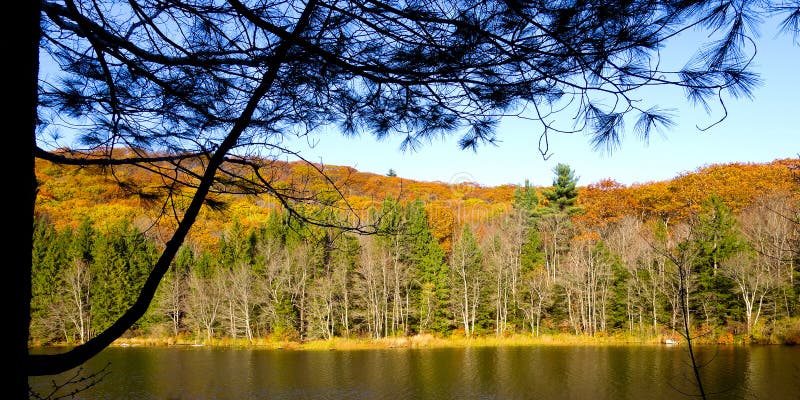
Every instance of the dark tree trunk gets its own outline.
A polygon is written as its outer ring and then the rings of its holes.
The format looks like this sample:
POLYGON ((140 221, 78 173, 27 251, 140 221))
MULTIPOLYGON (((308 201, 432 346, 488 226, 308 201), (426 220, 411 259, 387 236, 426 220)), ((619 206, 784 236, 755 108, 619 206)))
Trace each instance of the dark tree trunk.
POLYGON ((5 86, 13 89, 6 96, 6 124, 12 128, 6 128, 6 140, 10 140, 6 161, 23 172, 6 174, 13 181, 8 183, 9 190, 23 192, 17 196, 10 195, 5 199, 12 201, 7 210, 29 210, 29 217, 7 218, 12 226, 6 228, 11 235, 6 240, 9 247, 5 254, 5 273, 8 279, 3 279, 5 287, 3 291, 10 297, 5 303, 10 307, 11 314, 10 341, 9 380, 4 391, 8 399, 28 399, 28 374, 24 364, 28 353, 31 289, 33 217, 37 186, 34 167, 35 134, 37 118, 40 26, 40 5, 38 1, 20 3, 17 14, 21 20, 21 24, 5 24, 9 47, 5 51, 9 56, 6 68, 12 72, 6 78, 20 83, 5 86), (30 150, 20 150, 21 160, 8 154, 25 148, 30 150))

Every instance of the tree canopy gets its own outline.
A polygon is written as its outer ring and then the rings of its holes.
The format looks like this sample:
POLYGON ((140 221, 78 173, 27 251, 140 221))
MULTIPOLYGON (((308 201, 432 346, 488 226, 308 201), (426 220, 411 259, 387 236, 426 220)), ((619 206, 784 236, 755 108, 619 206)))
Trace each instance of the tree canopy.
MULTIPOLYGON (((542 154, 548 154, 548 134, 588 131, 595 147, 613 149, 621 142, 625 119, 634 118, 634 132, 646 139, 652 130, 671 125, 668 111, 638 93, 644 87, 669 85, 684 88, 688 101, 703 105, 730 97, 750 97, 759 77, 751 68, 755 52, 754 31, 762 17, 778 11, 787 16, 782 27, 797 35, 800 6, 758 1, 442 1, 321 0, 295 1, 97 1, 38 1, 30 12, 31 43, 39 43, 38 52, 30 51, 39 89, 31 101, 31 156, 56 163, 103 166, 119 181, 120 187, 139 194, 144 201, 159 201, 176 226, 133 305, 107 329, 84 344, 59 355, 28 355, 25 372, 29 375, 55 374, 82 364, 124 333, 145 311, 203 205, 217 206, 216 193, 274 196, 292 214, 313 223, 367 230, 358 220, 335 221, 304 213, 303 203, 351 209, 347 203, 337 202, 337 187, 309 187, 302 181, 278 186, 272 160, 300 156, 287 144, 290 137, 310 140, 334 126, 345 135, 403 136, 403 148, 414 149, 431 139, 455 133, 462 149, 474 149, 497 140, 494 128, 502 117, 526 118, 540 139, 542 154), (662 68, 661 49, 665 41, 695 27, 713 34, 697 56, 676 70, 662 68), (120 174, 119 165, 131 165, 162 178, 162 185, 142 187, 134 174, 120 174)), ((19 314, 30 300, 30 265, 24 265, 14 283, 22 289, 19 314)), ((324 174, 324 169, 311 162, 309 173, 324 174)), ((18 320, 27 329, 29 317, 18 320)))

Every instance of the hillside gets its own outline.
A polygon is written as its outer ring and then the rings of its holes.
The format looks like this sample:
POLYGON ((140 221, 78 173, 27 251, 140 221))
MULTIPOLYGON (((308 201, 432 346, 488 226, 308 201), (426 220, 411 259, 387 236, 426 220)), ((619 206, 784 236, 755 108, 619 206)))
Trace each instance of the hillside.
MULTIPOLYGON (((797 343, 800 339, 800 272, 797 261, 800 182, 798 160, 777 160, 771 163, 710 165, 668 180, 627 186, 608 180, 576 188, 560 176, 553 188, 489 187, 466 183, 423 182, 360 172, 348 167, 275 162, 268 164, 269 188, 299 201, 291 207, 324 223, 322 227, 301 223, 278 214, 283 209, 271 197, 229 193, 248 188, 222 179, 174 260, 147 316, 129 334, 147 337, 193 338, 207 343, 235 338, 290 340, 342 337, 379 338, 434 332, 443 335, 571 334, 603 337, 620 334, 650 339, 676 335, 680 276, 688 269, 688 294, 695 330, 715 342, 797 343), (335 223, 341 211, 382 228, 377 235, 344 235, 335 223)), ((168 191, 169 179, 162 182, 129 167, 112 171, 38 164, 40 183, 33 247, 32 339, 41 343, 81 341, 111 323, 135 299, 192 187, 190 178, 168 191)), ((233 165, 224 172, 244 177, 233 165)))
MULTIPOLYGON (((627 214, 643 217, 684 218, 694 211, 712 194, 717 194, 735 213, 748 205, 757 197, 772 192, 798 193, 800 189, 800 159, 784 159, 766 163, 736 163, 705 166, 666 181, 658 181, 626 186, 610 179, 580 187, 579 205, 585 210, 582 220, 592 224, 605 223, 627 214)), ((404 201, 420 199, 431 207, 451 210, 457 222, 476 222, 510 208, 516 185, 490 187, 468 182, 451 183, 418 181, 363 172, 347 166, 320 166, 294 162, 276 164, 275 181, 303 186, 307 190, 331 191, 331 186, 325 184, 320 173, 324 173, 341 193, 353 209, 365 211, 378 206, 388 197, 404 201)), ((97 168, 61 167, 40 160, 37 165, 37 176, 40 182, 36 211, 38 216, 46 216, 54 225, 76 227, 84 217, 97 222, 128 218, 135 221, 153 218, 160 212, 162 202, 125 190, 116 180, 127 173, 129 177, 139 173, 125 169, 116 169, 115 178, 97 168)), ((222 195, 218 198, 228 205, 221 211, 207 210, 199 226, 238 220, 246 225, 254 225, 264 221, 269 213, 281 208, 272 199, 233 195, 222 195)), ((145 188, 157 186, 160 182, 138 175, 137 182, 145 188)))

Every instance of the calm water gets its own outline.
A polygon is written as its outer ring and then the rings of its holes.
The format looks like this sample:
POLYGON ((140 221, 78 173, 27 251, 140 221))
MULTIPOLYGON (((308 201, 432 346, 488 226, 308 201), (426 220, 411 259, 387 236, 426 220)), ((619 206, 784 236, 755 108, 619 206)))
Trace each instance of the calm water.
MULTIPOLYGON (((186 347, 162 348, 112 348, 106 350, 86 365, 85 372, 95 371, 110 361, 110 373, 96 386, 78 395, 82 399, 416 399, 668 399, 695 398, 684 393, 694 393, 686 351, 683 347, 672 346, 564 347, 531 347, 444 349, 405 349, 338 351, 302 351, 229 349, 186 347)), ((753 346, 749 347, 703 347, 698 351, 708 363, 703 369, 704 384, 714 399, 800 399, 800 346, 753 346)), ((31 379, 31 386, 42 391, 53 377, 31 379)))

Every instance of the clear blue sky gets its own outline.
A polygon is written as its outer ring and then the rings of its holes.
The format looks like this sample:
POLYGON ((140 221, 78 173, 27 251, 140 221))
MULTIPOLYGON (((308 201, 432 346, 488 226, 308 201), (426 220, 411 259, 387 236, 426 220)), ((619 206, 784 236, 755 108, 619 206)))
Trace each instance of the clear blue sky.
MULTIPOLYGON (((554 165, 565 162, 574 169, 582 186, 610 178, 627 185, 670 179, 681 173, 693 171, 705 165, 734 162, 769 162, 776 159, 795 158, 800 154, 800 46, 793 45, 792 36, 778 35, 774 23, 761 26, 754 71, 760 73, 763 83, 754 91, 754 99, 725 100, 729 115, 723 122, 706 131, 699 130, 697 126, 708 126, 721 117, 721 108, 716 107, 710 116, 704 110, 691 108, 679 90, 657 93, 660 107, 676 109, 675 126, 663 134, 653 133, 648 144, 643 143, 631 133, 624 138, 621 148, 611 155, 593 150, 586 135, 551 135, 550 140, 551 157, 544 161, 538 150, 539 128, 515 119, 503 120, 497 131, 500 141, 496 147, 481 147, 477 152, 458 150, 458 134, 425 146, 413 153, 399 151, 399 139, 377 142, 373 137, 346 138, 337 134, 323 135, 315 147, 302 149, 301 153, 306 159, 331 165, 349 165, 360 171, 386 174, 391 168, 402 178, 425 181, 461 182, 467 180, 486 186, 506 184, 521 184, 527 179, 535 186, 546 186, 552 183, 554 165)), ((675 43, 669 50, 685 54, 696 51, 696 38, 690 35, 675 43)))

